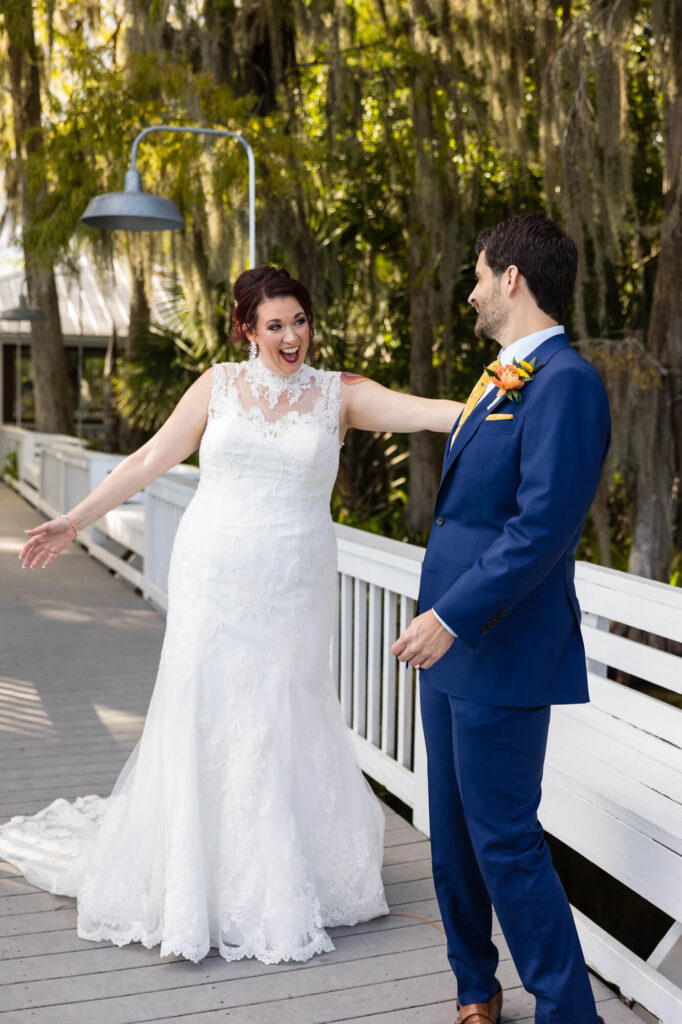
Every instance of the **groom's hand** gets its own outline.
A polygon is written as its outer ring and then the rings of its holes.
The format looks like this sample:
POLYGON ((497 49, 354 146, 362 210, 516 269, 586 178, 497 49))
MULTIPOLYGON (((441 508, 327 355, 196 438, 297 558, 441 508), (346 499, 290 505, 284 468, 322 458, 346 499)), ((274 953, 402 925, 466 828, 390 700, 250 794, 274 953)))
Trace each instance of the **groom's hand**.
POLYGON ((454 638, 443 626, 430 610, 415 617, 407 628, 391 647, 391 652, 401 661, 406 661, 414 668, 428 669, 445 654, 453 642, 454 638))

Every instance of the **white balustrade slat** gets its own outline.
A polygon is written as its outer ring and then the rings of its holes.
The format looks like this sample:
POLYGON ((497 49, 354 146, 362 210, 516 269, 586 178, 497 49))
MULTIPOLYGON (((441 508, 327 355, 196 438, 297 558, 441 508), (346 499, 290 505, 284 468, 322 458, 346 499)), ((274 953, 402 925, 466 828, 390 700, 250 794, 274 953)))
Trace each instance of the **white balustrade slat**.
MULTIPOLYGON (((682 1019, 682 989, 632 952, 572 906, 580 942, 587 965, 609 981, 612 986, 619 990, 623 999, 638 1001, 652 1016, 663 1024, 678 1024, 682 1019)), ((605 1014, 612 1018, 612 1002, 605 1014)))
POLYGON ((588 673, 590 698, 592 705, 612 715, 616 718, 627 722, 636 728, 678 747, 682 746, 682 710, 616 682, 588 673))
POLYGON ((184 511, 173 503, 166 501, 162 507, 163 534, 160 533, 157 539, 159 566, 163 565, 161 584, 165 588, 167 583, 172 545, 180 520, 184 511))
POLYGON ((670 639, 682 642, 682 588, 679 588, 679 602, 660 601, 661 594, 655 590, 646 595, 642 590, 636 594, 629 594, 588 580, 582 581, 576 578, 576 590, 581 609, 585 612, 598 611, 599 615, 635 628, 670 639))
MULTIPOLYGON (((673 768, 682 775, 682 747, 669 742, 661 743, 658 736, 653 735, 642 728, 635 727, 622 716, 617 717, 598 707, 595 701, 584 704, 565 705, 560 709, 565 717, 576 719, 586 731, 591 731, 593 735, 610 737, 617 741, 624 755, 631 750, 641 753, 667 767, 673 768)), ((681 716, 679 724, 679 741, 682 742, 682 712, 677 712, 681 716)), ((620 691, 626 689, 618 684, 611 683, 620 691)), ((659 706, 661 702, 655 701, 659 706)))
POLYGON ((137 502, 126 503, 107 513, 97 521, 98 530, 108 537, 125 548, 139 555, 144 559, 145 547, 145 513, 144 504, 137 502))
POLYGON ((381 732, 381 750, 392 758, 395 754, 395 720, 396 702, 395 698, 396 676, 396 657, 390 653, 390 649, 396 638, 396 624, 397 596, 392 590, 384 590, 383 629, 383 666, 381 732))
MULTIPOLYGON (((609 766, 623 778, 625 787, 629 781, 648 788, 654 793, 666 798, 665 806, 675 807, 682 841, 682 805, 674 803, 682 793, 682 770, 670 761, 664 763, 660 757, 654 758, 626 743, 622 734, 614 736, 603 730, 601 723, 604 714, 597 711, 591 716, 576 717, 563 709, 553 715, 550 730, 550 740, 553 745, 561 744, 567 751, 572 750, 575 758, 609 766)), ((595 788, 602 788, 602 772, 596 772, 593 781, 595 788)), ((676 748, 671 748, 671 753, 679 753, 676 748)), ((630 727, 627 732, 633 731, 630 727)))
MULTIPOLYGON (((404 766, 411 767, 412 757, 412 718, 413 696, 413 671, 407 662, 400 661, 398 672, 398 705, 397 728, 398 735, 397 750, 397 760, 404 766)), ((414 601, 401 594, 400 601, 400 621, 399 630, 401 634, 408 626, 413 616, 414 601)))
MULTIPOLYGON (((405 753, 406 759, 403 763, 412 769, 414 754, 414 721, 417 686, 417 670, 409 668, 408 672, 406 698, 403 723, 405 734, 405 753)), ((407 619, 408 626, 416 614, 416 600, 407 597, 406 601, 407 619)))
POLYGON ((334 603, 334 620, 331 641, 331 664, 332 678, 337 694, 340 692, 340 659, 339 654, 340 632, 340 578, 337 573, 336 586, 336 599, 334 603))
POLYGON ((382 590, 374 584, 369 584, 368 622, 367 697, 367 729, 366 736, 370 742, 379 748, 380 742, 381 695, 382 627, 382 590))
POLYGON ((91 489, 88 470, 87 466, 83 467, 71 464, 65 461, 64 468, 64 510, 70 509, 81 502, 87 495, 91 489))
MULTIPOLYGON (((647 628, 636 618, 641 615, 646 616, 654 610, 663 612, 666 608, 682 613, 682 589, 673 587, 668 584, 590 563, 577 560, 575 576, 576 590, 585 594, 586 610, 596 610, 600 614, 636 627, 647 628), (600 589, 596 600, 590 596, 592 586, 600 589), (621 620, 620 612, 625 616, 621 620), (628 621, 632 615, 633 622, 628 621)), ((679 619, 672 619, 670 639, 682 639, 682 624, 679 619)), ((663 624, 650 620, 650 624, 655 627, 663 624)), ((647 631, 658 632, 658 627, 647 631)))
POLYGON ((136 587, 140 589, 144 589, 144 579, 143 572, 130 565, 118 556, 113 554, 107 550, 107 548, 90 538, 85 538, 85 546, 91 555, 136 587))
MULTIPOLYGON (((625 822, 665 848, 674 851, 680 859, 680 872, 682 878, 682 805, 621 772, 606 761, 581 750, 579 758, 570 743, 566 743, 558 732, 549 732, 546 768, 563 772, 573 791, 616 818, 625 822)), ((682 921, 682 892, 679 893, 680 915, 682 921)))
MULTIPOLYGON (((406 701, 407 679, 409 667, 405 661, 398 661, 397 735, 397 759, 399 763, 406 765, 405 753, 407 745, 404 726, 406 701)), ((407 627, 408 622, 407 609, 407 599, 404 595, 400 595, 399 608, 399 623, 398 632, 399 636, 407 627)))
POLYGON ((424 549, 415 545, 393 541, 384 537, 336 524, 336 529, 339 570, 382 587, 415 598, 418 594, 421 565, 424 555, 424 549))
POLYGON ((352 722, 352 676, 353 606, 353 578, 343 572, 341 579, 341 607, 340 630, 340 699, 347 724, 350 726, 352 722))
POLYGON ((543 778, 542 796, 538 816, 545 830, 636 891, 651 903, 673 916, 673 910, 682 915, 682 858, 675 852, 651 840, 647 833, 632 823, 612 814, 602 805, 593 799, 590 788, 578 786, 574 783, 572 770, 567 773, 556 768, 548 761, 543 778), (656 855, 659 871, 652 871, 652 854, 656 855), (677 883, 671 891, 671 882, 677 883))
POLYGON ((583 623, 582 631, 587 657, 678 693, 682 693, 682 673, 680 669, 680 659, 676 656, 596 628, 583 623))
POLYGON ((427 757, 426 747, 420 710, 420 683, 419 672, 415 672, 415 705, 416 709, 414 727, 413 760, 414 789, 413 820, 413 826, 429 836, 430 832, 428 786, 427 757))
MULTIPOLYGON (((610 624, 609 619, 600 616, 586 611, 582 611, 581 624, 608 632, 610 624)), ((608 677, 608 666, 587 657, 586 664, 588 671, 604 677, 608 677)))
POLYGON ((366 736, 367 664, 367 583, 356 578, 354 582, 353 635, 353 711, 352 722, 354 730, 362 736, 366 736))
POLYGON ((60 493, 60 465, 55 452, 43 447, 41 459, 41 497, 46 504, 55 509, 61 508, 60 493))
POLYGON ((354 732, 350 732, 355 750, 361 769, 377 781, 386 786, 389 791, 409 806, 413 806, 415 797, 415 782, 414 773, 402 766, 392 757, 373 746, 368 740, 354 732))

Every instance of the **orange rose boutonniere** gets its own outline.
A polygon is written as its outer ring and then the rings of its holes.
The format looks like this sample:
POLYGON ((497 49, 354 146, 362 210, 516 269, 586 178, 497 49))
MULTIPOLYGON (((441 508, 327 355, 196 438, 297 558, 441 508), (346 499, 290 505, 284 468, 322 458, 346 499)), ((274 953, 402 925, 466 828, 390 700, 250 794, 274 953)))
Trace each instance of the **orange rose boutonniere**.
POLYGON ((535 375, 545 364, 536 367, 536 357, 529 361, 522 360, 518 362, 514 359, 512 364, 502 366, 496 371, 486 367, 486 371, 490 377, 498 386, 497 397, 505 396, 521 405, 522 399, 520 392, 525 385, 533 380, 535 375))

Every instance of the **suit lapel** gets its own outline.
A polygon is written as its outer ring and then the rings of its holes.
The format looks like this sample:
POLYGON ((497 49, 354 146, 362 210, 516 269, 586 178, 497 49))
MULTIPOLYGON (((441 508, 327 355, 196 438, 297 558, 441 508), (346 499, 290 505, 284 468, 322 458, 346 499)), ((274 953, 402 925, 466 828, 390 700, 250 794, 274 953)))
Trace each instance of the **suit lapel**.
POLYGON ((507 399, 505 395, 498 395, 498 392, 495 392, 487 396, 482 401, 486 409, 486 413, 489 414, 507 399))
POLYGON ((473 436, 477 428, 484 418, 487 413, 486 406, 488 404, 485 399, 481 399, 466 420, 454 441, 448 440, 448 448, 446 454, 441 482, 463 448, 473 436))
MULTIPOLYGON (((511 400, 504 396, 492 399, 488 395, 480 400, 462 427, 453 444, 452 437, 460 418, 458 418, 448 439, 441 480, 441 486, 460 453, 466 445, 475 435, 476 431, 487 415, 500 404, 511 400)), ((542 366, 551 359, 556 352, 571 344, 563 332, 549 338, 530 354, 530 358, 535 357, 538 365, 542 366)))
POLYGON ((457 418, 448 437, 444 451, 443 464, 441 482, 445 474, 448 465, 450 452, 451 450, 453 436, 461 418, 461 414, 457 418))

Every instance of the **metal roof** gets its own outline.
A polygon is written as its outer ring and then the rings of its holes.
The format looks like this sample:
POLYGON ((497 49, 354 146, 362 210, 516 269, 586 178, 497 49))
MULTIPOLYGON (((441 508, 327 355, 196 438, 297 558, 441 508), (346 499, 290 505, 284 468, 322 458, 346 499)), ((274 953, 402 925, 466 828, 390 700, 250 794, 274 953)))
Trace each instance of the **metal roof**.
MULTIPOLYGON (((70 267, 55 267, 55 276, 63 335, 110 338, 114 325, 119 338, 128 334, 129 318, 130 282, 128 268, 118 260, 113 261, 113 273, 105 284, 86 255, 80 254, 75 271, 70 267)), ((153 288, 151 320, 164 323, 168 318, 168 307, 172 276, 160 270, 153 275, 153 288)), ((0 311, 17 306, 21 292, 26 293, 26 277, 24 271, 15 271, 0 277, 0 311)), ((3 334, 30 334, 31 326, 28 321, 0 321, 0 341, 3 334)))

